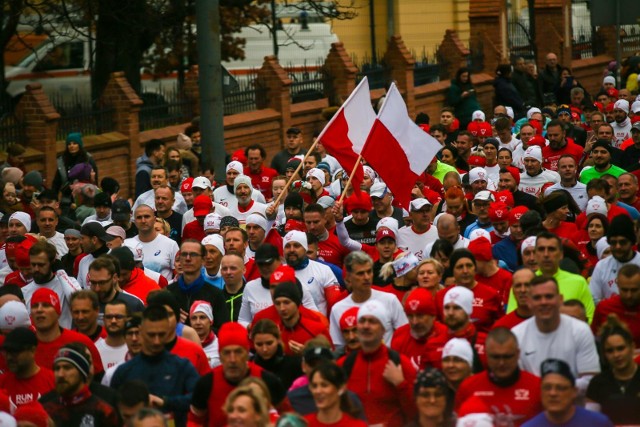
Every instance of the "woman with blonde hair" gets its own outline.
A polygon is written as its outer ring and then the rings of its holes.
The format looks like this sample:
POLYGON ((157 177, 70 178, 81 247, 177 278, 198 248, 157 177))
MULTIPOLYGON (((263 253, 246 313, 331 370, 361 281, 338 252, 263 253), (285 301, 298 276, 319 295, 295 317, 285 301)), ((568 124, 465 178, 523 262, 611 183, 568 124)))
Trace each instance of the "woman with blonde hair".
POLYGON ((227 425, 230 427, 266 427, 271 426, 269 419, 268 407, 264 399, 258 396, 258 393, 252 388, 248 386, 242 386, 233 390, 228 396, 224 406, 225 413, 227 414, 227 425))
POLYGON ((428 289, 434 297, 439 290, 444 288, 441 283, 444 275, 445 270, 444 265, 434 258, 425 258, 417 265, 417 277, 418 287, 422 287, 428 289))
POLYGON ((162 218, 156 217, 155 221, 154 228, 157 232, 165 236, 169 237, 171 230, 169 223, 164 219, 162 218))
POLYGON ((410 250, 397 255, 393 261, 385 263, 380 270, 380 276, 387 285, 381 286, 371 286, 375 289, 394 294, 402 304, 405 294, 414 288, 417 284, 417 273, 416 268, 419 262, 416 256, 410 250))

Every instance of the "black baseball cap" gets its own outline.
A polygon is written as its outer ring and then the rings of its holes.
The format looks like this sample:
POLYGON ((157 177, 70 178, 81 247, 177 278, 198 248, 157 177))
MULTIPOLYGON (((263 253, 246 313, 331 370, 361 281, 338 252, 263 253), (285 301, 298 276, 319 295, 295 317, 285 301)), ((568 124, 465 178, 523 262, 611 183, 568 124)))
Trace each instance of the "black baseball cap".
POLYGON ((111 216, 113 221, 126 221, 130 220, 131 216, 131 207, 129 203, 126 199, 118 199, 112 203, 111 210, 111 216))
POLYGON ((330 349, 323 347, 317 347, 308 349, 304 352, 303 357, 304 361, 308 364, 318 361, 334 361, 334 356, 330 349))
POLYGON ((93 221, 87 223, 82 226, 80 231, 81 235, 92 237, 97 237, 104 242, 109 242, 113 240, 114 236, 107 234, 105 230, 99 222, 93 221))
POLYGON ((39 194, 37 198, 39 201, 46 200, 58 201, 58 197, 57 193, 53 190, 49 189, 45 189, 39 194))
POLYGON ((35 333, 28 328, 22 327, 18 327, 7 334, 1 348, 6 351, 13 352, 19 352, 30 348, 34 348, 39 344, 35 333))
POLYGON ((298 134, 302 133, 300 129, 297 127, 291 127, 287 129, 286 134, 298 134))
POLYGON ((277 249, 274 245, 268 243, 264 243, 258 247, 255 253, 255 262, 258 264, 272 264, 275 260, 279 259, 280 255, 277 249))
POLYGON ((100 206, 107 207, 111 208, 112 206, 111 198, 108 193, 104 192, 97 193, 94 199, 94 206, 96 207, 100 206))

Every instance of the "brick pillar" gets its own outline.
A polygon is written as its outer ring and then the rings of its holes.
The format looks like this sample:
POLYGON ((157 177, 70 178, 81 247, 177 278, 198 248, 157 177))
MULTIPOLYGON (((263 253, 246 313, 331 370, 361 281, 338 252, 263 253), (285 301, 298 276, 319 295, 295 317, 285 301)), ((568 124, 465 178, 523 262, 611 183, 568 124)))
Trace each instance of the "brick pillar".
POLYGON ((538 66, 541 70, 545 65, 545 58, 548 53, 555 53, 558 58, 558 63, 565 66, 570 66, 572 59, 572 45, 571 4, 571 0, 536 0, 535 5, 536 43, 538 50, 538 66))
POLYGON ((285 71, 280 65, 275 56, 265 56, 263 65, 258 72, 257 80, 258 90, 256 97, 256 105, 258 109, 271 108, 277 111, 281 114, 281 146, 283 149, 282 141, 284 141, 286 129, 291 128, 291 102, 290 87, 292 82, 285 71))
POLYGON ((605 54, 611 57, 616 58, 617 53, 616 48, 617 44, 616 27, 614 26, 600 26, 597 32, 598 36, 602 38, 602 42, 604 47, 604 54, 605 54))
POLYGON ((185 75, 184 88, 184 94, 186 97, 192 104, 193 116, 200 116, 200 101, 198 80, 199 76, 199 72, 198 65, 193 65, 190 69, 185 75))
POLYGON ((508 51, 506 3, 504 0, 477 0, 469 2, 470 44, 471 51, 481 51, 483 58, 483 71, 493 75, 498 65, 504 63, 508 62, 508 51))
POLYGON ((355 88, 356 84, 356 76, 358 71, 344 47, 342 42, 332 43, 331 48, 324 64, 325 73, 331 81, 331 88, 333 92, 325 94, 329 99, 331 105, 339 105, 344 102, 355 88))
POLYGON ((463 44, 459 38, 455 30, 447 29, 444 38, 439 47, 438 52, 438 56, 444 58, 446 61, 445 65, 447 74, 450 79, 454 77, 459 68, 466 67, 470 51, 463 44))
POLYGON ((43 162, 44 168, 42 172, 43 176, 49 184, 52 183, 56 172, 56 159, 57 155, 56 142, 56 134, 60 115, 56 110, 43 90, 41 83, 31 83, 26 86, 26 91, 16 107, 15 113, 18 120, 26 125, 26 145, 30 148, 40 151, 44 154, 44 158, 43 162))
POLYGON ((414 117, 415 113, 414 74, 415 64, 415 60, 405 45, 400 35, 395 35, 390 38, 387 46, 387 50, 384 56, 384 62, 390 69, 390 75, 392 80, 396 82, 397 87, 404 97, 410 117, 414 117))
MULTIPOLYGON (((100 104, 113 108, 113 114, 114 130, 128 136, 129 140, 129 171, 131 177, 135 177, 136 168, 135 163, 136 159, 142 154, 139 135, 139 112, 143 102, 138 96, 126 79, 123 72, 113 72, 100 99, 100 104)), ((135 194, 135 179, 131 179, 130 182, 129 194, 135 194)))

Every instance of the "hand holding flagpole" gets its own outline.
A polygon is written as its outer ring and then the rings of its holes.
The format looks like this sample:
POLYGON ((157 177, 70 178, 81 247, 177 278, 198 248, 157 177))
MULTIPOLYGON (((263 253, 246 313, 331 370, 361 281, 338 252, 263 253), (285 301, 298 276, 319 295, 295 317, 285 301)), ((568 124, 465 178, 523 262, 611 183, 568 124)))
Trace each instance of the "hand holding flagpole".
POLYGON ((291 184, 293 182, 294 178, 299 172, 303 166, 305 161, 309 156, 310 154, 315 148, 320 138, 316 138, 316 139, 313 143, 292 175, 289 179, 284 189, 274 202, 274 206, 277 207, 281 201, 283 197, 287 194, 291 184))

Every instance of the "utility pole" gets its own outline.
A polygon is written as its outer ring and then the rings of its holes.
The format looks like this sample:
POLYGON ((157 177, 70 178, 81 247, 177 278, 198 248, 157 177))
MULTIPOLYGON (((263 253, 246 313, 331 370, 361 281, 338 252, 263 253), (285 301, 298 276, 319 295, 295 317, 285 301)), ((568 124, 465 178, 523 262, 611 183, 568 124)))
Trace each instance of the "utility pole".
POLYGON ((222 87, 220 27, 219 0, 196 0, 197 47, 199 71, 200 109, 200 124, 202 151, 202 161, 205 166, 214 168, 216 182, 225 182, 225 163, 224 128, 223 124, 224 110, 222 87))

